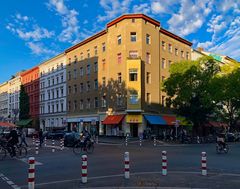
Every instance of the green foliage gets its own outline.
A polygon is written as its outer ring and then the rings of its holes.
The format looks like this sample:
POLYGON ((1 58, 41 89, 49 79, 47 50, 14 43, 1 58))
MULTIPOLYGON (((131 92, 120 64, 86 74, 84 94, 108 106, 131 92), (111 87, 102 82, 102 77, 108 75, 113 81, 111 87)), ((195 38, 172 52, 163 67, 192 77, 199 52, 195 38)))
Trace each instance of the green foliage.
POLYGON ((30 108, 29 101, 29 97, 27 93, 26 93, 23 85, 21 85, 20 92, 20 96, 19 98, 20 102, 20 106, 19 119, 21 120, 25 119, 29 119, 30 118, 29 113, 30 109, 29 106, 30 108))
POLYGON ((178 114, 183 116, 190 120, 194 125, 195 128, 197 128, 203 123, 207 120, 208 116, 213 113, 214 108, 214 104, 210 95, 211 88, 209 84, 210 82, 219 71, 220 69, 214 60, 210 57, 205 57, 195 61, 185 61, 173 64, 170 70, 170 78, 166 79, 163 85, 163 90, 167 93, 168 97, 167 101, 169 106, 170 105, 175 108, 178 114))

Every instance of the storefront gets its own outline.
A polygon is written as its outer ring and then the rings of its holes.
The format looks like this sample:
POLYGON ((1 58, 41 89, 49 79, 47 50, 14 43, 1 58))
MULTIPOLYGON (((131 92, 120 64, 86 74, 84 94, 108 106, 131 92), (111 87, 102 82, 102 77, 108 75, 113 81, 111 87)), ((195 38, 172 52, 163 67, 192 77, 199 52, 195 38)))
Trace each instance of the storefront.
POLYGON ((109 115, 104 119, 102 123, 104 126, 104 132, 103 130, 104 135, 109 136, 123 136, 124 134, 122 123, 123 120, 125 116, 124 114, 120 115, 109 115))
POLYGON ((140 114, 128 114, 126 117, 126 123, 128 124, 128 128, 125 129, 126 133, 128 133, 133 137, 137 137, 143 134, 142 115, 140 114))

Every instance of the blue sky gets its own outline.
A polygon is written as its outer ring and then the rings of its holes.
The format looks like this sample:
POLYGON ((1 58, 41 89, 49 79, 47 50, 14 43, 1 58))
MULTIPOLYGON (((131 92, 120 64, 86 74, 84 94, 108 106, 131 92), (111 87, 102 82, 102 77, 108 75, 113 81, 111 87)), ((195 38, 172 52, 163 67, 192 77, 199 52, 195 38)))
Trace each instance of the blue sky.
POLYGON ((23 0, 19 1, 13 0, 8 0, 3 2, 0 9, 0 68, 1 72, 0 83, 5 81, 17 72, 24 69, 28 69, 53 56, 61 52, 65 49, 78 42, 105 28, 106 23, 119 16, 125 13, 143 13, 160 21, 162 27, 171 31, 176 34, 193 42, 193 47, 201 46, 206 50, 220 54, 227 55, 240 61, 240 0, 140 0, 42 0, 23 0))

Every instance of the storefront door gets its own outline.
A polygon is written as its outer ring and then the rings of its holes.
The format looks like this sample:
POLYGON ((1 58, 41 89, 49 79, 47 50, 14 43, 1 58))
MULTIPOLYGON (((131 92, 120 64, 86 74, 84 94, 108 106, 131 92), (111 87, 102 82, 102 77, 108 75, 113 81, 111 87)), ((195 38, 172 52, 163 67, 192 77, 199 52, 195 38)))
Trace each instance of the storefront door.
POLYGON ((138 124, 136 123, 130 123, 130 128, 131 136, 134 137, 138 137, 138 124))

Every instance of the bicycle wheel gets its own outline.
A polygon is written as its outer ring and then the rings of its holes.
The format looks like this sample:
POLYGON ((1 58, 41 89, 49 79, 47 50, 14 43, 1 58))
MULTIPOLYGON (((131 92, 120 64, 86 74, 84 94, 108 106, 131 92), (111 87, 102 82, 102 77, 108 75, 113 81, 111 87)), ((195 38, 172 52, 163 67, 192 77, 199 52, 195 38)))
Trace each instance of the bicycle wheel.
POLYGON ((0 160, 6 159, 5 158, 7 154, 7 151, 2 147, 0 147, 0 160))
POLYGON ((83 148, 82 144, 78 143, 74 145, 73 149, 73 153, 77 154, 75 155, 80 155, 82 153, 83 149, 83 148))
POLYGON ((16 157, 19 158, 23 158, 27 156, 27 149, 26 148, 22 146, 23 147, 17 147, 16 150, 16 157))
POLYGON ((87 144, 87 149, 86 147, 87 153, 93 153, 94 149, 94 146, 92 142, 91 142, 87 144))

